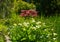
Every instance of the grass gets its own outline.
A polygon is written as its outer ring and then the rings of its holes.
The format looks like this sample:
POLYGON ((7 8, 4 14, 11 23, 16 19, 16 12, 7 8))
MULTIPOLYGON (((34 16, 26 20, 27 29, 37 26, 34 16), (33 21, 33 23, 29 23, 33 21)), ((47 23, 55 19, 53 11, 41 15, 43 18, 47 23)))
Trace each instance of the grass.
POLYGON ((53 16, 45 18, 42 20, 48 23, 48 24, 52 24, 54 29, 56 29, 54 31, 58 34, 57 38, 57 42, 60 42, 60 16, 54 16, 52 17, 53 16))
POLYGON ((54 33, 55 31, 58 35, 57 38, 57 42, 60 42, 60 14, 58 17, 56 14, 56 16, 44 17, 45 16, 40 17, 41 21, 43 21, 47 23, 47 25, 51 24, 52 27, 50 28, 54 28, 54 33))

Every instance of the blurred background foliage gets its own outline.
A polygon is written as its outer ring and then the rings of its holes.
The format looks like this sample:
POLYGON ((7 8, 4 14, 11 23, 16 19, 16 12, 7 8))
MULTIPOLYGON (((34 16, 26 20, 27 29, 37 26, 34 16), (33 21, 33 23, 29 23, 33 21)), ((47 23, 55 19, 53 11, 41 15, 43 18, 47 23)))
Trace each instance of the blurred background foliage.
MULTIPOLYGON (((44 15, 49 16, 53 16, 51 15, 58 14, 56 15, 60 14, 60 0, 0 0, 0 33, 1 31, 4 35, 7 31, 7 28, 15 23, 18 24, 20 21, 22 24, 23 20, 24 22, 26 18, 18 16, 17 14, 20 14, 20 11, 23 10, 28 10, 33 9, 38 11, 39 13, 39 15, 43 14, 44 15), (2 20, 2 18, 3 18, 3 19, 2 20)), ((51 21, 53 25, 55 25, 57 26, 52 28, 55 28, 53 29, 57 28, 56 29, 57 32, 59 37, 58 38, 59 42, 60 42, 60 15, 59 17, 57 16, 55 17, 51 17, 47 18, 43 17, 39 18, 37 16, 36 20, 38 21, 40 19, 42 21, 47 22, 47 26, 49 24, 51 24, 51 21), (42 20, 42 18, 43 18, 43 19, 42 20), (55 21, 55 24, 54 23, 55 21)), ((28 17, 28 20, 25 21, 28 21, 29 19, 28 17)), ((40 17, 40 16, 39 16, 39 17, 40 17)))
POLYGON ((13 1, 11 0, 0 0, 0 16, 1 18, 5 18, 6 16, 9 17, 9 16, 11 13, 11 12, 13 5, 13 1))
MULTIPOLYGON (((27 2, 34 3, 36 6, 36 10, 39 11, 39 13, 42 13, 43 15, 50 16, 50 15, 54 15, 55 13, 60 13, 60 0, 30 0, 28 1, 28 0, 23 0, 27 2)), ((41 14, 40 15, 41 15, 41 14)))
POLYGON ((3 18, 11 16, 12 13, 14 13, 18 12, 19 14, 20 10, 35 9, 38 11, 40 11, 38 12, 46 15, 49 15, 53 13, 57 13, 55 12, 60 13, 60 0, 0 0, 0 17, 3 18), (25 1, 25 2, 24 3, 24 1, 25 1), (34 6, 34 4, 35 4, 35 5, 34 6), (1 14, 2 14, 2 15, 1 16, 1 14))
POLYGON ((18 13, 16 12, 20 12, 20 10, 24 10, 31 9, 35 9, 35 5, 34 4, 30 4, 21 0, 0 0, 1 4, 0 2, 0 18, 10 17, 12 15, 18 13))

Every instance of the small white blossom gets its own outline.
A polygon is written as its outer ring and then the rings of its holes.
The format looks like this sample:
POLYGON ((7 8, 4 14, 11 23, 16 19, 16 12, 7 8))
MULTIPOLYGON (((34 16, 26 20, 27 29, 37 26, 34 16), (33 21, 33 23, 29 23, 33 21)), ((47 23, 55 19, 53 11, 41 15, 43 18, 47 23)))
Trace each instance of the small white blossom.
POLYGON ((12 24, 15 26, 17 26, 17 24, 12 24))
POLYGON ((40 28, 42 26, 40 25, 36 25, 37 28, 40 28))
POLYGON ((49 41, 47 42, 52 42, 50 41, 49 41))
POLYGON ((51 34, 48 34, 49 37, 51 34))
POLYGON ((56 38, 53 38, 53 40, 56 40, 56 38))
POLYGON ((41 27, 37 26, 35 27, 39 28, 41 27))
POLYGON ((23 23, 24 26, 28 26, 26 22, 23 23))
POLYGON ((27 27, 29 26, 29 23, 28 22, 24 22, 23 25, 27 27))
POLYGON ((54 36, 58 35, 56 34, 58 33, 53 33, 54 36))
POLYGON ((36 30, 36 27, 31 27, 31 29, 36 30))
POLYGON ((47 31, 47 29, 44 29, 44 31, 47 31))
POLYGON ((35 23, 37 24, 41 24, 41 22, 39 21, 37 22, 35 23))
POLYGON ((50 37, 48 35, 45 37, 50 37))
POLYGON ((43 34, 42 36, 39 37, 42 38, 43 38, 43 34))
POLYGON ((45 36, 48 37, 49 37, 49 35, 45 36))
POLYGON ((50 29, 53 31, 55 29, 50 29))

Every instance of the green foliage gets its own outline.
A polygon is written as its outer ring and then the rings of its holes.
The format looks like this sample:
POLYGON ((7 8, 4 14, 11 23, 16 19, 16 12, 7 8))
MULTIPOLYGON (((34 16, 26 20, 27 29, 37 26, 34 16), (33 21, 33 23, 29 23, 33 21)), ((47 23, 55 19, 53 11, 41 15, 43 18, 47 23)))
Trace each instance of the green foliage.
POLYGON ((2 18, 9 17, 9 16, 13 10, 12 9, 14 5, 13 6, 14 1, 10 0, 1 0, 0 3, 0 18, 2 18))
POLYGON ((4 39, 3 35, 0 34, 0 42, 5 42, 4 39))
POLYGON ((9 31, 9 35, 12 41, 13 42, 57 42, 57 35, 54 31, 54 28, 50 28, 54 25, 50 24, 49 24, 45 22, 38 20, 40 19, 37 20, 33 18, 30 18, 26 19, 22 22, 11 24, 13 25, 8 28, 10 28, 9 31))
POLYGON ((18 7, 22 10, 23 9, 27 10, 28 9, 36 9, 35 5, 31 3, 32 4, 26 3, 28 2, 20 1, 22 2, 18 2, 18 7))
POLYGON ((7 33, 7 29, 8 27, 2 24, 0 24, 0 31, 3 35, 7 33))
POLYGON ((35 5, 34 4, 30 4, 21 0, 2 0, 4 1, 0 1, 0 18, 3 18, 8 17, 8 19, 11 15, 12 14, 17 13, 15 12, 20 12, 20 10, 22 10, 27 9, 25 10, 30 9, 35 9, 35 5))
POLYGON ((60 0, 57 0, 57 5, 60 5, 60 0))
MULTIPOLYGON (((59 12, 60 14, 59 10, 60 12, 60 7, 59 9, 60 5, 60 1, 58 0, 33 0, 33 3, 36 5, 36 10, 40 11, 39 12, 39 13, 43 13, 43 15, 50 16, 48 15, 53 15, 57 12, 59 12)), ((31 1, 32 1, 32 0, 31 0, 31 1)))
POLYGON ((33 4, 32 3, 30 4, 26 2, 22 1, 17 1, 15 5, 15 12, 20 12, 22 10, 27 10, 32 9, 36 9, 36 6, 33 4))
POLYGON ((14 24, 15 23, 23 22, 25 18, 19 16, 15 14, 13 14, 12 13, 11 18, 6 19, 6 20, 4 24, 9 26, 10 25, 14 24))

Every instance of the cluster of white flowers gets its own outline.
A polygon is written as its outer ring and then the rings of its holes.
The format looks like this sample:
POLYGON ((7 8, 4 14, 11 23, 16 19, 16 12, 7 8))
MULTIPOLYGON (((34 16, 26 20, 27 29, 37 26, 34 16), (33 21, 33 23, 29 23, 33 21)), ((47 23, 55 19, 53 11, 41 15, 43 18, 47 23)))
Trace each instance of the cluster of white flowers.
POLYGON ((42 26, 40 25, 36 25, 36 28, 40 28, 42 26))
POLYGON ((21 23, 17 23, 19 24, 14 23, 13 25, 15 26, 20 25, 18 26, 23 26, 28 27, 29 26, 29 22, 25 22, 21 23))
POLYGON ((33 30, 36 30, 38 28, 34 27, 29 27, 33 30))
POLYGON ((27 27, 29 27, 29 22, 24 22, 23 25, 27 27))
POLYGON ((36 31, 37 28, 41 28, 43 24, 45 27, 45 23, 43 23, 40 21, 35 21, 35 19, 33 18, 31 18, 31 22, 27 21, 29 22, 24 21, 26 22, 15 24, 17 23, 12 24, 15 26, 19 25, 25 27, 23 26, 27 27, 32 26, 31 28, 35 29, 36 31), (34 23, 31 25, 29 24, 34 23), (32 25, 35 24, 35 26, 32 25))
POLYGON ((49 36, 53 34, 47 34, 46 38, 47 37, 48 38, 51 37, 49 36))

